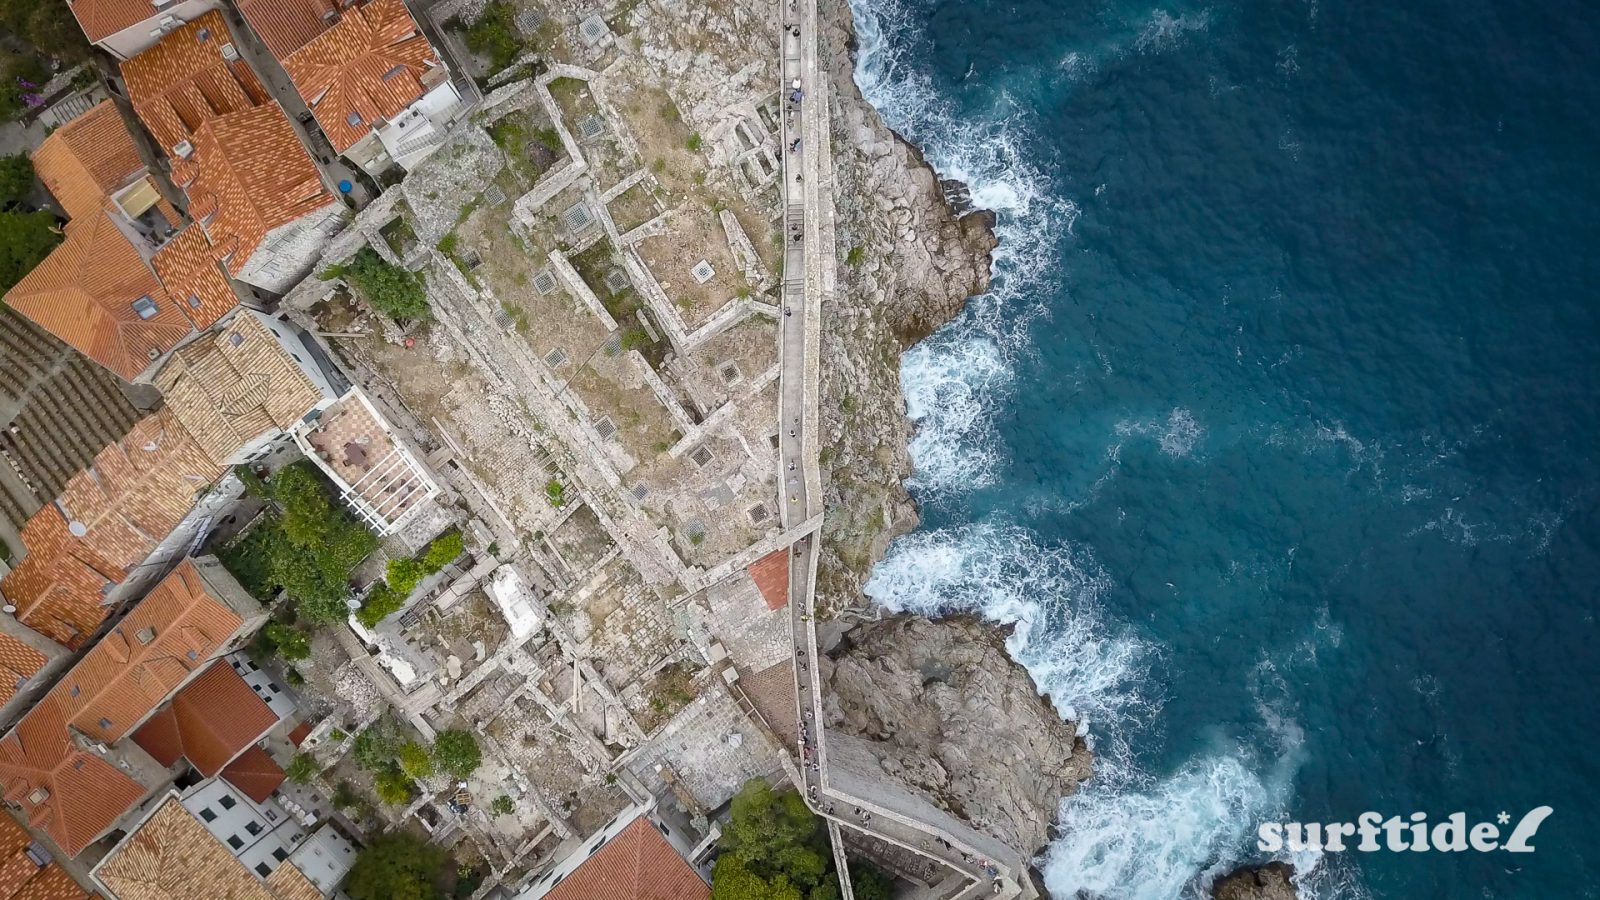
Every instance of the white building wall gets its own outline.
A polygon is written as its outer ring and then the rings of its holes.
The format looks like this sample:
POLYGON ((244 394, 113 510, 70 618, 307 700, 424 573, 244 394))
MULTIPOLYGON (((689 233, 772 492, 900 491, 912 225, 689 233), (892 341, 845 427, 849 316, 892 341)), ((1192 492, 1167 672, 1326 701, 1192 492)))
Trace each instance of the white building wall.
POLYGON ((357 854, 355 846, 331 825, 325 824, 297 847, 289 860, 326 896, 333 892, 353 865, 357 854))
POLYGON ((234 278, 275 294, 285 293, 308 274, 318 259, 325 245, 343 229, 345 207, 336 200, 324 208, 269 232, 234 278))
POLYGON ((234 669, 261 699, 266 702, 269 708, 280 721, 294 712, 296 705, 289 691, 244 653, 237 652, 229 655, 227 659, 234 669))
POLYGON ((152 3, 150 8, 151 14, 147 19, 101 40, 98 45, 121 59, 127 60, 157 43, 163 35, 221 5, 215 0, 184 0, 176 3, 152 3), (170 24, 162 25, 169 20, 170 24))
POLYGON ((203 782, 183 793, 181 801, 233 855, 260 877, 264 877, 289 857, 307 837, 306 831, 284 809, 271 799, 259 805, 219 776, 203 782))

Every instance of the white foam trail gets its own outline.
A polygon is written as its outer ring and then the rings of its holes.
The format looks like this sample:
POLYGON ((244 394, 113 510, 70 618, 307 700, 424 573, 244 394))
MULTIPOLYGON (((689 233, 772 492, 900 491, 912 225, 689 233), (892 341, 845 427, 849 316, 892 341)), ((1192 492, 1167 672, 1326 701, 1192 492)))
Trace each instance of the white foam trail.
POLYGON ((1129 630, 1107 622, 1098 602, 1107 586, 1105 575, 1085 552, 1076 548, 1041 546, 1027 530, 1011 525, 980 524, 916 533, 897 540, 866 584, 866 595, 893 611, 908 611, 930 616, 967 612, 1012 627, 1007 649, 1068 719, 1095 725, 1095 736, 1107 738, 1110 744, 1095 748, 1107 768, 1122 765, 1128 753, 1123 737, 1146 722, 1159 704, 1145 694, 1153 649, 1129 630))
POLYGON ((1165 420, 1148 419, 1139 421, 1125 420, 1119 421, 1115 427, 1116 434, 1123 436, 1144 436, 1155 437, 1160 448, 1165 455, 1176 459, 1191 458, 1196 447, 1204 437, 1205 430, 1189 410, 1179 407, 1170 411, 1165 420))
POLYGON ((885 42, 884 33, 914 32, 921 26, 897 0, 851 0, 859 37, 855 78, 864 95, 895 130, 918 143, 940 176, 965 182, 975 205, 996 212, 999 245, 993 257, 991 291, 970 303, 959 321, 902 359, 902 376, 919 434, 910 449, 918 486, 928 500, 985 484, 998 457, 988 412, 1013 381, 1011 361, 1029 351, 1028 328, 1044 311, 1041 286, 1055 281, 1059 240, 1070 230, 1079 210, 1071 201, 1054 196, 1048 179, 1025 155, 1032 138, 1031 105, 1001 93, 993 98, 994 109, 980 121, 959 117, 953 103, 936 91, 927 75, 911 70, 899 54, 904 38, 885 42), (930 402, 914 405, 919 399, 941 400, 957 397, 960 403, 930 402))

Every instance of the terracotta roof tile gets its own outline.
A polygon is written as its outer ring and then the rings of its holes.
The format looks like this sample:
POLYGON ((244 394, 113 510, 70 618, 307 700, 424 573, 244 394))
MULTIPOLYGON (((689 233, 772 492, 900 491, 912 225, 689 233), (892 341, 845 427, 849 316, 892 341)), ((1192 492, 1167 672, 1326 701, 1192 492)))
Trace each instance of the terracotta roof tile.
POLYGON ((217 261, 211 245, 200 227, 191 225, 172 238, 157 251, 152 260, 153 266, 173 302, 183 307, 197 329, 208 329, 240 303, 217 261))
POLYGON ((174 696, 171 703, 160 710, 133 735, 133 740, 164 765, 172 765, 180 755, 207 777, 215 777, 238 755, 249 748, 277 722, 277 716, 228 663, 219 661, 174 696))
POLYGON ((100 211, 106 198, 148 172, 121 115, 112 101, 106 99, 86 113, 53 131, 31 156, 38 175, 72 219, 100 211))
POLYGON ((142 786, 95 754, 82 750, 72 742, 67 728, 68 714, 54 691, 33 708, 0 743, 0 782, 4 787, 5 799, 17 805, 31 828, 45 832, 67 854, 75 856, 94 841, 146 792, 142 786))
MULTIPOLYGON (((11 635, 0 633, 0 704, 9 701, 23 684, 37 674, 47 660, 46 656, 27 643, 11 635)), ((4 892, 0 890, 0 898, 5 898, 4 892)))
POLYGON ((365 5, 347 9, 337 23, 283 60, 284 67, 336 151, 342 153, 370 133, 373 127, 398 115, 427 92, 421 80, 425 74, 442 66, 439 57, 401 0, 375 0, 365 5))
POLYGON ((120 900, 285 900, 276 896, 196 819, 174 795, 166 801, 95 868, 96 877, 120 900))
POLYGON ((125 736, 216 654, 244 621, 229 605, 211 594, 192 560, 185 559, 173 572, 161 581, 59 681, 49 695, 58 696, 74 727, 96 740, 111 743, 125 736))
POLYGON ((182 308, 171 300, 146 260, 113 221, 111 211, 97 211, 68 222, 63 243, 6 294, 5 303, 126 380, 133 381, 160 356, 194 331, 182 308))
POLYGON ((8 815, 0 814, 0 897, 4 900, 85 900, 88 896, 57 863, 51 862, 41 868, 25 852, 33 840, 33 836, 8 815))
POLYGON ((20 536, 29 553, 0 583, 0 593, 19 608, 17 618, 65 646, 76 647, 104 619, 103 594, 150 554, 192 508, 197 494, 223 472, 190 437, 170 411, 165 409, 136 423, 126 436, 101 451, 88 469, 71 478, 54 503, 41 508, 25 523, 20 536), (81 524, 82 536, 74 535, 70 522, 81 524))
POLYGON ((769 608, 774 610, 782 608, 787 604, 788 598, 789 563, 787 550, 779 550, 765 556, 749 567, 748 572, 754 580, 769 608))
POLYGON ((213 246, 215 256, 232 274, 240 272, 270 231, 334 204, 316 167, 280 107, 274 103, 210 119, 195 132, 193 155, 174 163, 173 179, 190 197, 190 212, 203 226, 213 246))
POLYGON ((239 0, 239 9, 251 27, 277 59, 282 60, 326 30, 337 13, 338 4, 330 0, 239 0))
POLYGON ((234 40, 221 13, 213 9, 162 38, 157 44, 120 66, 133 108, 165 152, 176 157, 175 146, 189 139, 203 123, 217 117, 266 104, 270 98, 244 59, 229 61, 221 54, 224 45, 234 40))
POLYGON ((273 429, 289 429, 323 398, 321 392, 255 314, 243 311, 222 328, 211 332, 180 349, 157 373, 153 381, 187 431, 219 465, 226 464, 240 448, 273 429))
POLYGON ((212 595, 192 560, 184 560, 69 670, 48 694, 0 742, 0 782, 6 799, 20 805, 32 826, 48 832, 64 851, 76 856, 144 795, 146 789, 101 758, 78 747, 71 734, 75 730, 90 740, 110 745, 125 735, 218 651, 243 623, 237 612, 212 595))
POLYGON ((123 30, 155 17, 159 11, 147 0, 74 0, 68 4, 91 43, 96 43, 123 30))
POLYGON ((293 864, 284 863, 271 871, 266 879, 267 886, 279 900, 323 900, 322 892, 293 864))
POLYGON ((284 781, 286 777, 284 770, 259 746, 251 746, 220 773, 223 778, 257 803, 264 803, 284 781))
POLYGON ((648 819, 641 817, 625 828, 545 895, 545 900, 709 900, 710 888, 669 844, 648 819))
POLYGON ((288 737, 295 747, 300 747, 313 730, 312 725, 308 722, 300 722, 291 730, 288 737))

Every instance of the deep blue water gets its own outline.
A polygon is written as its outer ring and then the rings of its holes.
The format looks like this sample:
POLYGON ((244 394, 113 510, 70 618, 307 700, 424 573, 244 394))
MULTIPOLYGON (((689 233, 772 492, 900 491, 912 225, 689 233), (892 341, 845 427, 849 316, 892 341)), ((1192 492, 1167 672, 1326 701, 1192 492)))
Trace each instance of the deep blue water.
POLYGON ((1308 892, 1324 898, 1567 898, 1600 896, 1596 747, 1600 653, 1593 607, 1600 573, 1600 371, 1600 126, 1600 10, 1578 2, 1238 0, 1224 3, 854 0, 864 43, 857 78, 887 119, 1001 216, 995 289, 904 360, 924 528, 897 543, 868 588, 882 604, 931 612, 974 610, 1017 626, 1011 648, 1070 717, 1084 719, 1100 758, 1097 779, 1061 809, 1062 836, 1039 859, 1053 895, 1161 899, 1194 895, 1218 870, 1256 858, 1255 825, 1264 821, 1348 821, 1365 811, 1485 820, 1552 805, 1532 853, 1299 854, 1308 892))

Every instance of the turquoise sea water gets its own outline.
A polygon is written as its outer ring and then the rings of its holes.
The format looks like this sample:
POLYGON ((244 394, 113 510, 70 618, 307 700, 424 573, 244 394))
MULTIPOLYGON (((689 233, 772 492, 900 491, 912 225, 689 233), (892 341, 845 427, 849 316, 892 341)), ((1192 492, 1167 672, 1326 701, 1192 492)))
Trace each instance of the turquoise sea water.
POLYGON ((1001 216, 995 289, 903 362, 924 527, 896 544, 868 587, 881 604, 930 612, 972 610, 1016 626, 1011 649, 1069 716, 1085 720, 1100 758, 1097 778, 1060 810, 1061 835, 1039 859, 1053 896, 1158 899, 1193 896, 1220 870, 1253 859, 1259 821, 1348 821, 1365 811, 1485 820, 1552 805, 1533 854, 1299 854, 1308 893, 1322 898, 1568 898, 1600 896, 1596 750, 1600 658, 1594 609, 1600 561, 1597 362, 1600 358, 1600 127, 1600 12, 1579 2, 1241 0, 1231 3, 854 0, 862 38, 857 80, 889 121, 1001 216))

